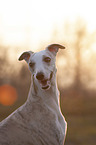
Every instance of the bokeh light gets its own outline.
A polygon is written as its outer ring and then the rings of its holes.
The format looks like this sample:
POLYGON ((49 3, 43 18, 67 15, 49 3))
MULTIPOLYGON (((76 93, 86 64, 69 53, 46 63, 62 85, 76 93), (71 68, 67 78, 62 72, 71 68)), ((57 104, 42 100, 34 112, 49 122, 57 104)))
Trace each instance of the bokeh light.
POLYGON ((5 105, 3 106, 8 106, 12 105, 16 102, 17 98, 18 98, 16 89, 13 87, 9 85, 3 85, 1 86, 0 87, 0 104, 5 105))

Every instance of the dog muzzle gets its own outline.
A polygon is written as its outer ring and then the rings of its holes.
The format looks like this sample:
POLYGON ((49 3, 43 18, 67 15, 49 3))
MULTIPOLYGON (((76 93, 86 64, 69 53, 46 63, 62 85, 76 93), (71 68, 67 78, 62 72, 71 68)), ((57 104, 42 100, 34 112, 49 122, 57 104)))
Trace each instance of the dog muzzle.
POLYGON ((38 82, 42 85, 42 89, 47 90, 51 87, 51 82, 53 74, 53 72, 51 72, 50 77, 49 79, 44 79, 38 82))

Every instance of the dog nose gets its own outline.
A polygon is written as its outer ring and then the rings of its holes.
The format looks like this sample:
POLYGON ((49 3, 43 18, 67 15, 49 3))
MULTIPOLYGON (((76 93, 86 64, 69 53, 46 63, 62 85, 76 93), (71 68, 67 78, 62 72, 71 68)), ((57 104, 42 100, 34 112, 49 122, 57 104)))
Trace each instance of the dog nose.
POLYGON ((36 76, 37 79, 39 80, 43 80, 44 78, 44 74, 42 72, 38 72, 36 76))

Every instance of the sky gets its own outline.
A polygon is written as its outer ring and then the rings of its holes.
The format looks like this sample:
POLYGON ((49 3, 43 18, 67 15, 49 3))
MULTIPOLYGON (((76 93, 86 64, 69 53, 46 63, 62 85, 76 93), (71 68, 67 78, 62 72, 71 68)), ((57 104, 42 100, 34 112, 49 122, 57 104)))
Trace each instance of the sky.
POLYGON ((57 27, 59 28, 63 26, 66 21, 74 22, 77 18, 83 18, 86 23, 89 31, 95 31, 96 29, 96 22, 95 18, 96 10, 95 5, 96 7, 96 1, 94 0, 0 0, 0 39, 3 44, 3 45, 14 46, 14 45, 22 47, 27 46, 30 48, 33 46, 35 47, 32 49, 36 49, 39 45, 44 43, 45 42, 49 41, 52 36, 53 30, 57 27))

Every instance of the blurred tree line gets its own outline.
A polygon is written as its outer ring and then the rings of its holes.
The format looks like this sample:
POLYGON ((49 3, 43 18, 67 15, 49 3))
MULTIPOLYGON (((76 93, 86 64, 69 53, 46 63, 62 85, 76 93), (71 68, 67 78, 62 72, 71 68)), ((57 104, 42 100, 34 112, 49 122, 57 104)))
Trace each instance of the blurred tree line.
MULTIPOLYGON (((57 77, 59 88, 61 95, 61 105, 62 111, 64 114, 68 123, 68 133, 65 145, 91 145, 89 144, 95 145, 96 141, 96 106, 96 87, 92 88, 90 84, 96 84, 96 77, 95 75, 96 67, 95 63, 96 59, 96 53, 92 52, 91 48, 92 48, 96 41, 96 32, 90 33, 88 31, 85 23, 84 23, 80 20, 78 20, 74 25, 67 22, 64 26, 63 32, 59 32, 57 28, 53 34, 52 38, 50 42, 58 42, 65 45, 66 49, 67 50, 61 51, 59 52, 57 58, 57 69, 58 67, 57 77)), ((7 116, 26 101, 30 85, 30 73, 27 66, 25 62, 24 63, 18 62, 18 64, 16 64, 10 61, 9 56, 8 49, 10 48, 4 48, 4 46, 0 46, 0 85, 7 84, 14 86, 16 88, 18 95, 18 99, 14 105, 10 106, 4 106, 0 103, 0 120, 4 119, 7 116)))

